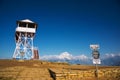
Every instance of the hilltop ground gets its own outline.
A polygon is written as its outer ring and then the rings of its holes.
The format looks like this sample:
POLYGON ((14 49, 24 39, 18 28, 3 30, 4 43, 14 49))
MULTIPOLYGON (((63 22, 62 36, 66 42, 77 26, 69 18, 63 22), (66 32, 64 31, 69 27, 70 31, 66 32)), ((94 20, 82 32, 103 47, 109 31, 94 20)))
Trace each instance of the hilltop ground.
POLYGON ((96 79, 103 80, 120 80, 120 67, 118 66, 98 66, 98 77, 96 77, 95 70, 95 66, 91 65, 93 66, 83 65, 71 65, 67 63, 54 62, 50 62, 37 60, 0 60, 0 80, 98 80, 96 79))

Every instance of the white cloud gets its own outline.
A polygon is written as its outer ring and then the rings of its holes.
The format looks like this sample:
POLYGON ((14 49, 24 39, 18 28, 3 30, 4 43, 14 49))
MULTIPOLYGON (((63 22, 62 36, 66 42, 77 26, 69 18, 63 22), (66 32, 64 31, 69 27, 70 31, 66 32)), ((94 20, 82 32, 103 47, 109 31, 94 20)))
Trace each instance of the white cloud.
POLYGON ((55 59, 56 58, 57 60, 58 56, 59 55, 44 55, 46 56, 41 56, 40 59, 45 60, 55 59))
POLYGON ((83 54, 79 56, 75 56, 78 57, 77 59, 85 60, 90 59, 85 55, 83 54))
POLYGON ((113 58, 117 56, 119 56, 120 58, 120 53, 116 54, 110 53, 112 54, 108 54, 108 53, 104 55, 103 58, 104 59, 109 58, 113 58))

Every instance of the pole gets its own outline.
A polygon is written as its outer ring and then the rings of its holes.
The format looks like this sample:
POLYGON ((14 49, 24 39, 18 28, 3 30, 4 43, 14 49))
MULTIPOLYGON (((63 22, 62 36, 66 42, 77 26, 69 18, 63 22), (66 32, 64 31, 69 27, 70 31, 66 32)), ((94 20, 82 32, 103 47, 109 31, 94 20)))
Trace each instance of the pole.
POLYGON ((96 78, 96 80, 100 80, 98 78, 98 68, 97 64, 95 64, 96 68, 95 74, 96 78))

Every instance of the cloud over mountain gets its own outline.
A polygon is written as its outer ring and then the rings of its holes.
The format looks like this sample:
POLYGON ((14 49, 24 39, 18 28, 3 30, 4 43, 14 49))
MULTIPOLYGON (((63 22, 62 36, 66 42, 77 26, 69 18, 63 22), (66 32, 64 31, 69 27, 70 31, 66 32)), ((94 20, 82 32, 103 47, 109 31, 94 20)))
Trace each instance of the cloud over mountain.
POLYGON ((120 53, 118 54, 105 54, 102 59, 102 64, 105 65, 114 65, 112 66, 116 65, 114 66, 120 66, 120 53))
MULTIPOLYGON (((64 52, 59 55, 49 55, 41 56, 41 59, 44 60, 52 61, 59 62, 67 62, 73 64, 92 64, 92 60, 91 57, 89 57, 83 54, 77 56, 73 56, 73 55, 67 52, 64 52)), ((101 61, 102 64, 100 65, 115 65, 120 66, 120 53, 118 54, 106 54, 101 56, 101 58, 100 58, 102 62, 101 61)))

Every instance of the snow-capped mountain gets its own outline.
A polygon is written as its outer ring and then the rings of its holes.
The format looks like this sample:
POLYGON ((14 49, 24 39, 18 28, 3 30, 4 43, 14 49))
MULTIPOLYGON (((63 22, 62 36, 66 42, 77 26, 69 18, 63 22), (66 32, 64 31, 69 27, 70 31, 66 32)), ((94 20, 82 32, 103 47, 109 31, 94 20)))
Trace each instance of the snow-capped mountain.
POLYGON ((64 59, 68 60, 72 60, 73 56, 67 52, 65 52, 61 53, 58 57, 59 59, 64 60, 64 59))
MULTIPOLYGON (((74 56, 68 52, 64 52, 59 55, 50 55, 42 56, 41 59, 44 60, 55 62, 67 62, 73 64, 93 64, 92 61, 92 57, 89 57, 83 54, 76 56, 74 56)), ((100 57, 101 61, 101 65, 109 65, 116 66, 120 66, 120 54, 104 54, 106 55, 101 55, 101 59, 100 57)))
POLYGON ((44 60, 52 61, 59 62, 67 62, 73 64, 79 64, 86 63, 90 62, 90 58, 89 58, 83 54, 78 56, 74 56, 71 54, 67 52, 64 52, 59 55, 52 55, 42 56, 41 59, 44 60))

